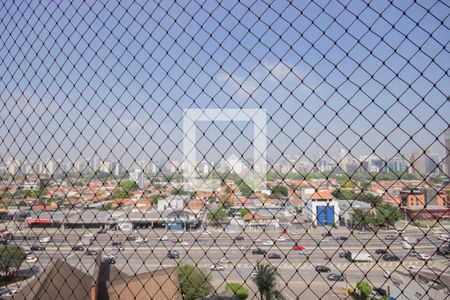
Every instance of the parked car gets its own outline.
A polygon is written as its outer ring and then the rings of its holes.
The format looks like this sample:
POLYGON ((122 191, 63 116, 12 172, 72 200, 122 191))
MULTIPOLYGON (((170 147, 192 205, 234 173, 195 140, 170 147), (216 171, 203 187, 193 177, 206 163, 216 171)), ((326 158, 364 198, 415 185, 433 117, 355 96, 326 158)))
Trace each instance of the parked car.
POLYGON ((281 255, 278 253, 273 252, 268 254, 268 259, 281 259, 281 255))
POLYGON ((211 265, 210 270, 213 271, 224 271, 225 269, 226 268, 222 265, 218 264, 213 264, 215 265, 211 265))
POLYGON ((74 251, 83 251, 85 250, 84 246, 78 244, 72 247, 73 252, 74 251))
POLYGON ((297 251, 301 251, 305 250, 305 247, 300 245, 294 245, 293 248, 293 250, 297 251))
POLYGON ((120 246, 124 243, 121 241, 114 241, 113 240, 112 245, 118 247, 116 246, 120 246))
POLYGON ((397 256, 393 254, 389 253, 388 253, 384 255, 383 254, 382 259, 385 261, 400 261, 400 258, 397 256))
POLYGON ((327 278, 328 280, 333 281, 344 281, 344 277, 343 274, 336 273, 332 273, 327 276, 327 278))
POLYGON ((180 251, 174 250, 170 250, 168 253, 168 258, 174 259, 178 259, 180 255, 179 252, 180 251))
POLYGON ((320 266, 316 266, 315 269, 318 273, 326 273, 331 272, 331 269, 330 268, 325 266, 319 265, 320 266))
POLYGON ((244 240, 244 236, 240 235, 236 236, 234 239, 236 241, 240 241, 244 240))
POLYGON ((383 255, 388 253, 387 250, 383 249, 376 249, 375 252, 376 254, 380 254, 383 255))
POLYGON ((261 249, 262 248, 257 248, 252 250, 252 254, 257 255, 265 255, 267 254, 267 250, 261 249))
POLYGON ((335 238, 337 239, 336 240, 344 241, 348 240, 348 237, 344 236, 339 236, 335 238))
POLYGON ((443 245, 438 248, 438 252, 436 252, 440 255, 446 256, 450 254, 450 244, 446 245, 443 245))
POLYGON ((45 247, 40 245, 32 245, 30 248, 31 251, 41 251, 45 250, 45 247))
POLYGON ((418 254, 413 248, 408 254, 408 256, 412 257, 416 257, 418 254))

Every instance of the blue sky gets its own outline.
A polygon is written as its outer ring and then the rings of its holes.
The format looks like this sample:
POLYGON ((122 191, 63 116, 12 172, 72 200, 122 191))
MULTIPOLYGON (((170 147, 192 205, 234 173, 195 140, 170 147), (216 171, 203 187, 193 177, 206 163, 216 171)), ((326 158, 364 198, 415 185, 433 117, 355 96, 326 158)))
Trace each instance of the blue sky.
MULTIPOLYGON (((100 1, 70 2, 4 1, 0 8, 0 98, 0 152, 2 157, 75 159, 92 156, 96 151, 100 156, 127 162, 149 157, 157 160, 180 159, 183 110, 191 108, 264 108, 271 117, 267 125, 268 138, 272 141, 267 153, 274 158, 289 154, 312 158, 320 151, 336 155, 340 148, 350 149, 356 155, 375 152, 381 155, 394 155, 399 148, 403 153, 432 145, 436 151, 444 153, 444 148, 436 138, 448 127, 450 118, 449 43, 449 6, 445 1, 366 1, 298 1, 291 3, 284 1, 223 1, 219 4, 214 1, 164 1, 160 3, 100 1)), ((231 147, 230 138, 243 131, 245 137, 253 132, 245 125, 216 124, 217 128, 200 123, 199 128, 213 139, 223 131, 223 136, 215 145, 218 156, 231 147)), ((234 142, 237 152, 244 152, 248 146, 242 137, 234 142)), ((211 143, 206 140, 199 141, 199 148, 204 149, 211 143)))

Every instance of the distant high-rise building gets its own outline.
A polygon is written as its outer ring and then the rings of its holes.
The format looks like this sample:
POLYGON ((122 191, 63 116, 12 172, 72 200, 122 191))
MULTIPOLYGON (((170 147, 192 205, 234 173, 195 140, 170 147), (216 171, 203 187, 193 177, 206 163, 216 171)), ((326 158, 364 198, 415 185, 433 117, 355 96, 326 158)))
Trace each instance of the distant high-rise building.
POLYGON ((131 172, 129 173, 130 177, 131 180, 135 181, 139 188, 140 189, 144 189, 144 173, 142 169, 135 169, 134 172, 131 172))
POLYGON ((52 176, 53 176, 56 170, 56 162, 52 159, 48 159, 45 164, 45 170, 44 170, 47 175, 52 176))

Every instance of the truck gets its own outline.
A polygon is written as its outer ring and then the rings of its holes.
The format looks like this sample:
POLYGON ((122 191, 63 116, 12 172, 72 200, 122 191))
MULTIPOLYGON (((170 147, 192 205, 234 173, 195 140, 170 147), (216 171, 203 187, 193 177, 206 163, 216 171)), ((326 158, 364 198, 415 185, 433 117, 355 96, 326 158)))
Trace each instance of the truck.
POLYGON ((372 256, 367 252, 365 251, 352 251, 354 252, 349 251, 348 254, 349 255, 349 259, 353 262, 372 262, 373 260, 372 256))

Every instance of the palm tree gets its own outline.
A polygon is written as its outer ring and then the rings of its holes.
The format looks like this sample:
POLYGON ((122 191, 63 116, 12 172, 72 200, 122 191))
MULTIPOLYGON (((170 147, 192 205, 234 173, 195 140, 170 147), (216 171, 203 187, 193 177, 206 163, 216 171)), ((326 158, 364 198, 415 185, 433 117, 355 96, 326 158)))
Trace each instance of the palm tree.
POLYGON ((284 298, 279 291, 275 289, 277 284, 276 278, 278 274, 276 270, 273 266, 266 264, 261 264, 258 261, 256 268, 256 277, 253 279, 259 291, 261 300, 268 300, 277 299, 282 300, 284 298))

